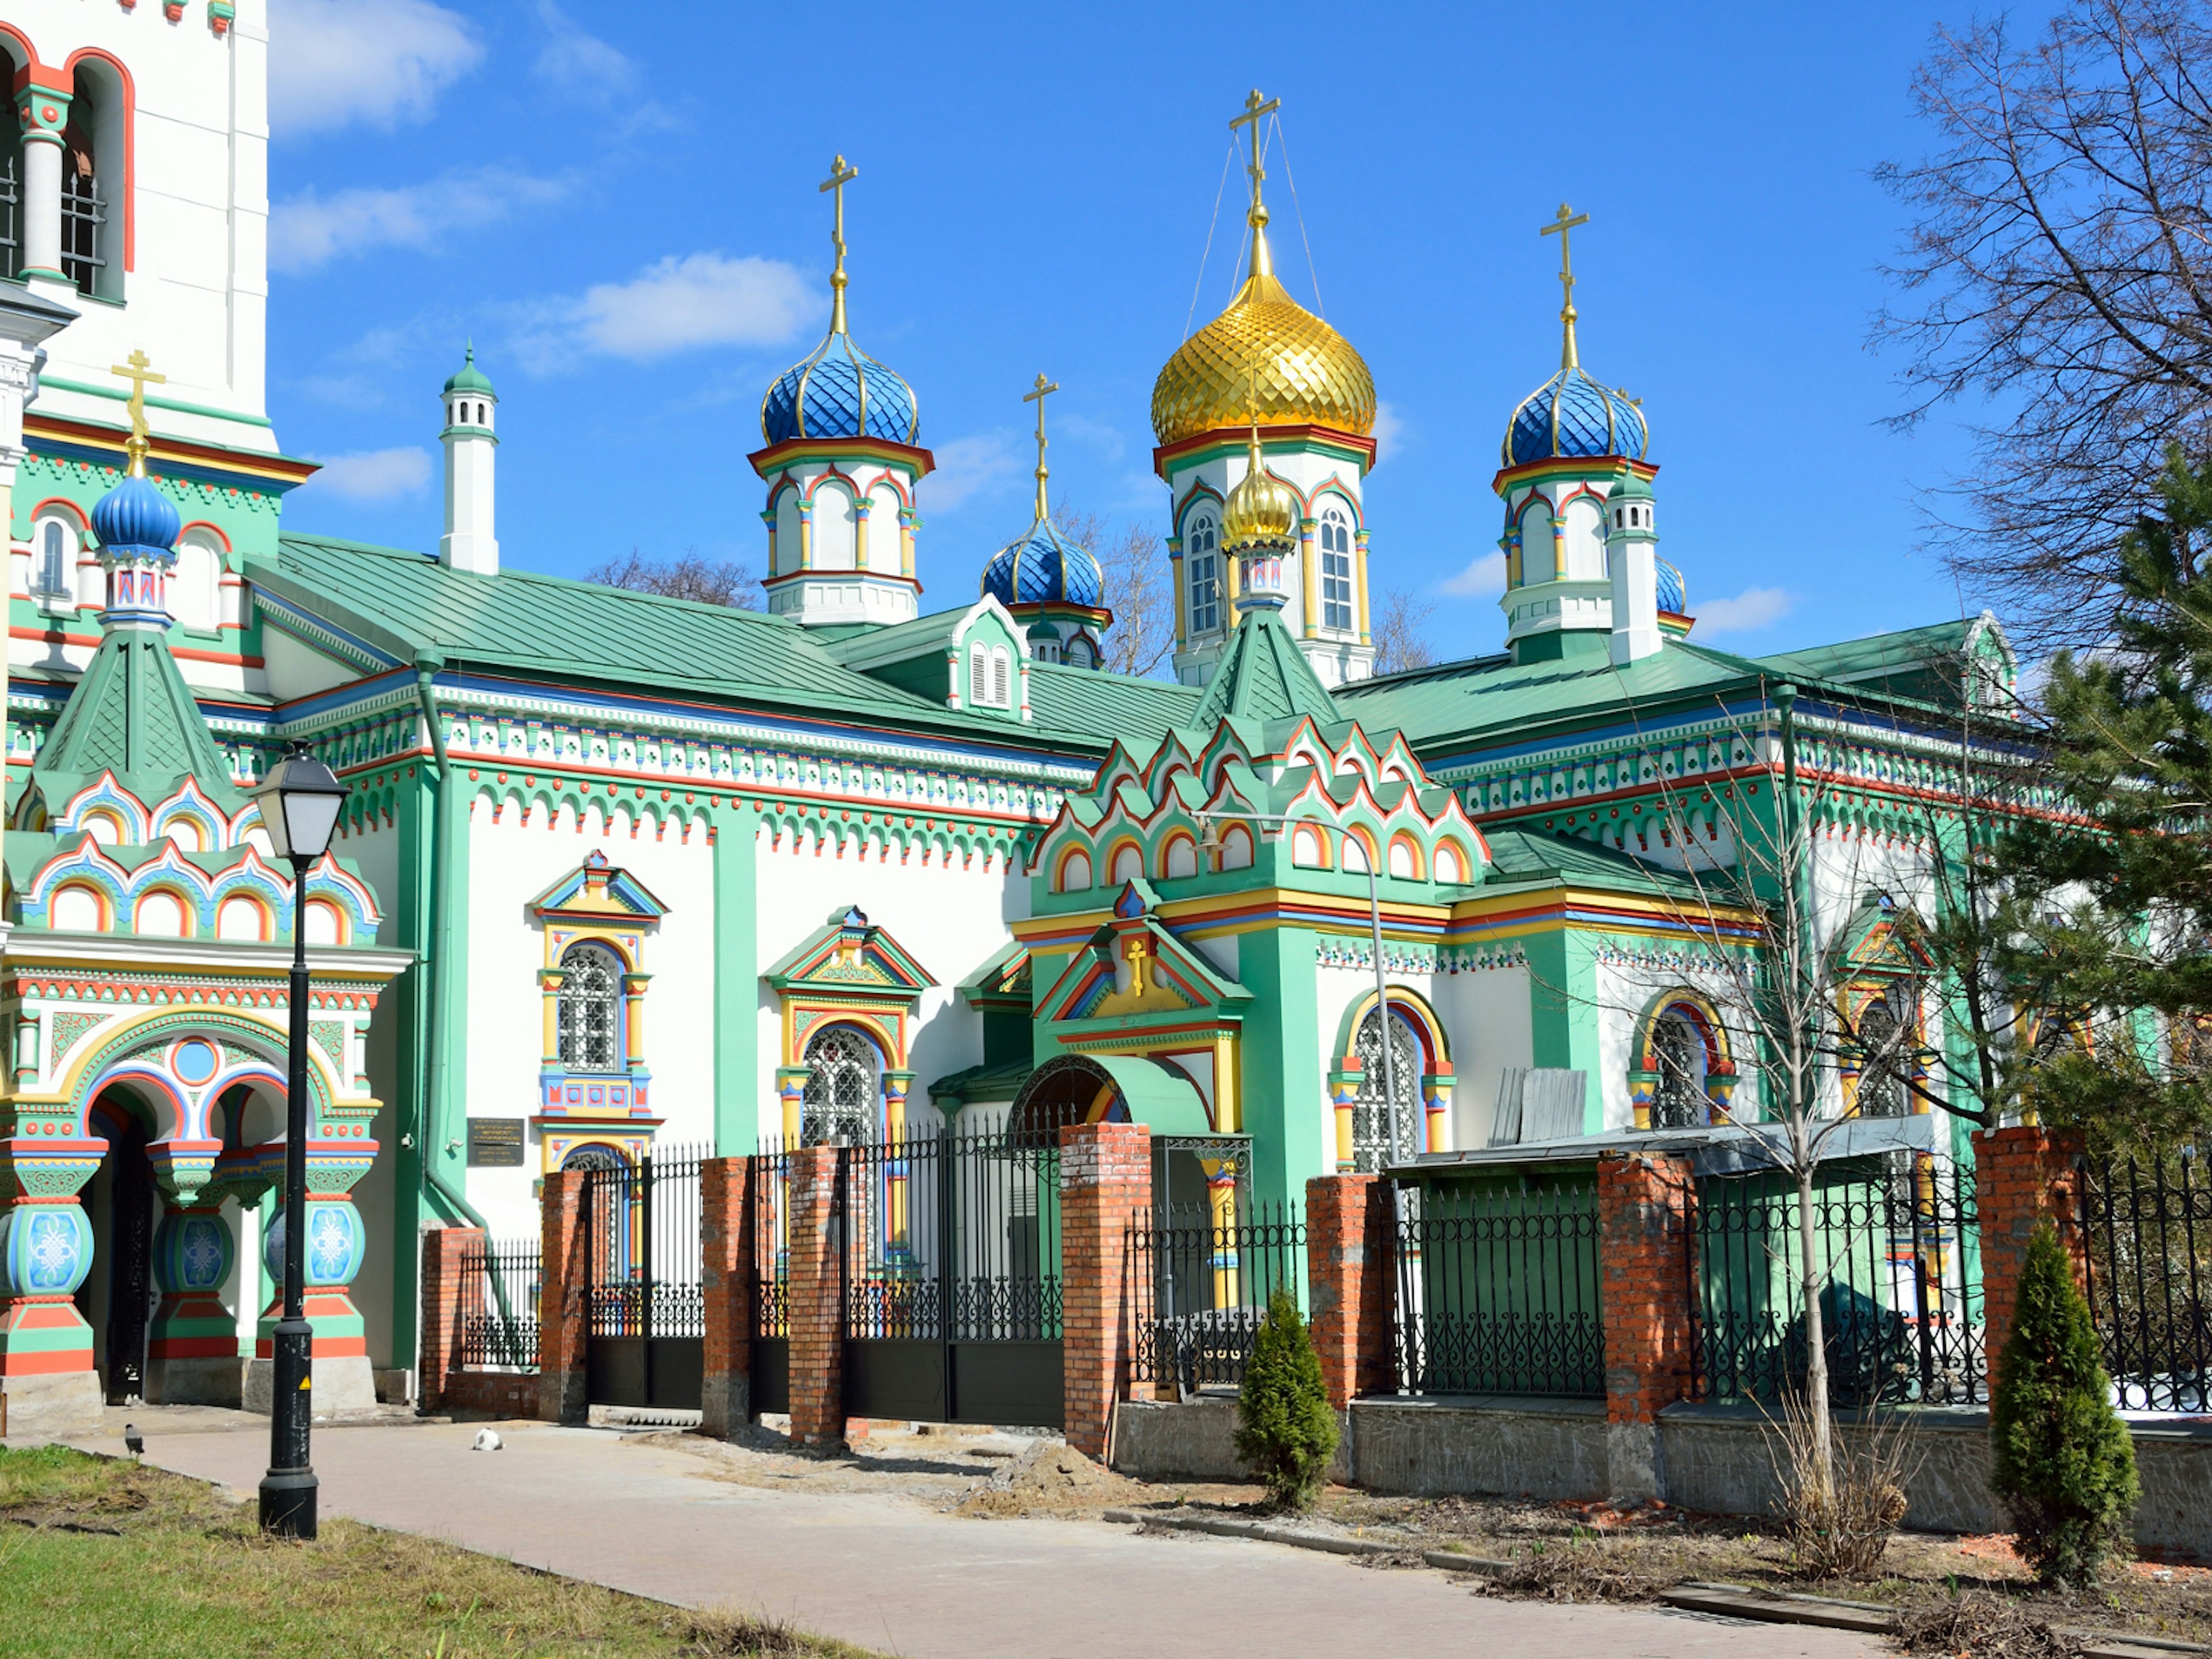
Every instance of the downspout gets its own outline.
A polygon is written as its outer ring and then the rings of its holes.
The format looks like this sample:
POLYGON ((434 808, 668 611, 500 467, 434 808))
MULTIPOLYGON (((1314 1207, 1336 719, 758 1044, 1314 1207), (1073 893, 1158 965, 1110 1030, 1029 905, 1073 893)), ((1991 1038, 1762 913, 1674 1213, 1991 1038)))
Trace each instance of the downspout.
POLYGON ((425 1052, 422 1090, 424 1143, 422 1166, 425 1183, 470 1223, 489 1237, 489 1224, 462 1194, 448 1185, 437 1170, 443 1153, 444 1124, 431 1120, 441 1115, 448 1071, 441 1010, 448 987, 447 939, 451 927, 439 908, 448 890, 450 874, 447 846, 450 774, 446 741, 434 700, 434 677, 445 663, 435 653, 423 652, 416 655, 417 691, 431 741, 438 786, 432 798, 432 858, 425 909, 428 924, 424 935, 429 948, 430 985, 423 1024, 425 1052))

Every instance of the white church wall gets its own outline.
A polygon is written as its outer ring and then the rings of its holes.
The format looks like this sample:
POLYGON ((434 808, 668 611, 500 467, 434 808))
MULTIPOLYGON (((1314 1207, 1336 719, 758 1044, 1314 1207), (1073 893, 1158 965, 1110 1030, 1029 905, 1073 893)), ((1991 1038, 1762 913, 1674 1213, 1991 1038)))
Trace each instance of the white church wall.
POLYGON ((1494 1120, 1500 1074, 1506 1067, 1532 1066, 1534 1031, 1530 971, 1523 965, 1468 969, 1444 976, 1438 983, 1439 1010, 1451 1039, 1456 1085, 1454 1103, 1454 1147, 1477 1150, 1487 1144, 1494 1120))

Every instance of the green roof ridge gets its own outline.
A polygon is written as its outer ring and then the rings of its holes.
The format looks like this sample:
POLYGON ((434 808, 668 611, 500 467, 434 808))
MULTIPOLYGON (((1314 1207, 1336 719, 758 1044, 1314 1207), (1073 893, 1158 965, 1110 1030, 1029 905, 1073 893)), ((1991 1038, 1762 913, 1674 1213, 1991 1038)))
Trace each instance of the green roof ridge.
POLYGON ((161 634, 144 629, 119 629, 106 635, 31 769, 51 812, 106 771, 149 809, 175 792, 186 776, 195 779, 204 793, 234 811, 244 805, 245 796, 230 781, 230 769, 161 634))
POLYGON ((1267 721, 1306 715, 1324 725, 1334 725, 1343 719, 1330 696, 1301 653, 1285 625, 1273 610, 1255 608, 1240 622, 1227 653, 1208 685, 1191 722, 1210 732, 1223 718, 1240 715, 1267 721))

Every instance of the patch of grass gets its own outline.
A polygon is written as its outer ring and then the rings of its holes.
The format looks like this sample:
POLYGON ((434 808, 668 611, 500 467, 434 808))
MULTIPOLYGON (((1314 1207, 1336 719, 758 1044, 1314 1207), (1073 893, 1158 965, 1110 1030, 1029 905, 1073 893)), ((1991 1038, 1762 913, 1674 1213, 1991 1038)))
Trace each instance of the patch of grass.
POLYGON ((135 1659, 244 1659, 312 1653, 336 1659, 868 1659, 865 1652, 738 1611, 676 1609, 427 1540, 331 1520, 313 1543, 272 1541, 260 1534, 252 1512, 199 1481, 54 1447, 0 1453, 0 1650, 16 1659, 76 1659, 86 1654, 131 1654, 135 1659))

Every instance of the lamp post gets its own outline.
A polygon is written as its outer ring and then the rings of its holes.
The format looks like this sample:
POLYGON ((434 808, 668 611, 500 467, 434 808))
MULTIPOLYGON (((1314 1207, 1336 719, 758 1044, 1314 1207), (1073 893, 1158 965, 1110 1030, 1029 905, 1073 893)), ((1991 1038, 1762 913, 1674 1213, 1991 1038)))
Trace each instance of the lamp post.
POLYGON ((273 852, 290 863, 294 878, 294 958, 290 971, 284 1207, 283 1308, 272 1334, 272 1408, 270 1464, 258 1487, 259 1516, 263 1530, 281 1536, 313 1540, 317 1534, 317 1480, 310 1463, 312 1328, 304 1315, 306 1223, 306 1146, 308 1131, 308 975, 305 944, 307 872, 327 850, 347 787, 325 765, 295 744, 253 792, 273 852))

